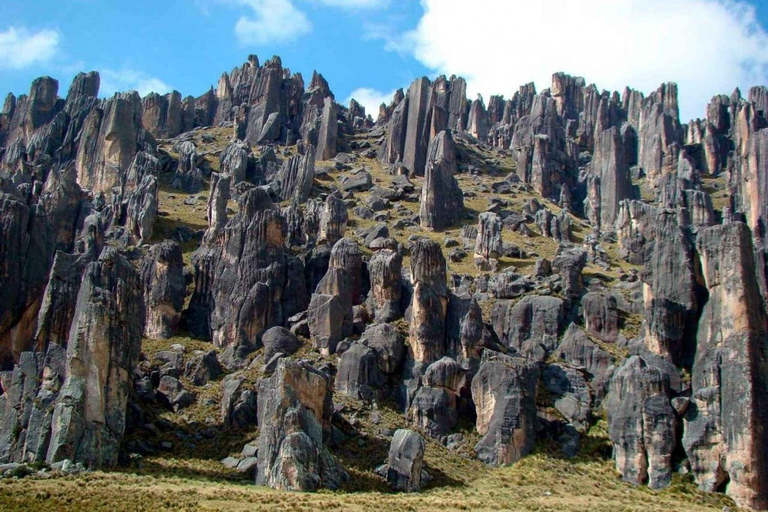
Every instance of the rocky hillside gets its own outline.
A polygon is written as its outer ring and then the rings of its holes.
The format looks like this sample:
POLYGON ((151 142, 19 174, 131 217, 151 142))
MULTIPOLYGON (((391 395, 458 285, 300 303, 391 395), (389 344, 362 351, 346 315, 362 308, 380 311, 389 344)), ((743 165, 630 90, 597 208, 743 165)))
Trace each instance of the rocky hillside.
POLYGON ((665 84, 647 97, 638 91, 602 92, 580 78, 555 73, 551 88, 539 93, 529 83, 510 99, 468 100, 463 78, 418 79, 371 118, 359 104, 338 105, 327 81, 316 72, 308 85, 275 57, 262 64, 253 55, 200 98, 127 92, 99 100, 99 74, 79 74, 63 99, 53 78, 37 78, 27 96, 7 96, 0 118, 0 476, 3 509, 270 508, 516 508, 528 510, 685 510, 768 509, 768 344, 765 224, 768 220, 768 88, 712 98, 704 119, 680 123, 676 84, 665 84))

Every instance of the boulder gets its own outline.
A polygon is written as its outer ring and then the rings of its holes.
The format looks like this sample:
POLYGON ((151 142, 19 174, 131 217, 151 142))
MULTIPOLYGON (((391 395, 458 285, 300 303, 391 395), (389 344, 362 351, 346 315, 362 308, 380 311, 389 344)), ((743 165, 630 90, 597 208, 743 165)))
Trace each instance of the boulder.
POLYGON ((390 445, 387 462, 387 480, 394 489, 398 491, 410 492, 419 491, 422 485, 421 478, 425 448, 425 441, 418 433, 404 429, 400 429, 395 432, 390 445))
POLYGON ((284 327, 276 326, 267 330, 262 336, 261 342, 264 347, 263 360, 268 362, 275 354, 280 353, 289 356, 296 352, 301 346, 300 340, 290 331, 284 327))

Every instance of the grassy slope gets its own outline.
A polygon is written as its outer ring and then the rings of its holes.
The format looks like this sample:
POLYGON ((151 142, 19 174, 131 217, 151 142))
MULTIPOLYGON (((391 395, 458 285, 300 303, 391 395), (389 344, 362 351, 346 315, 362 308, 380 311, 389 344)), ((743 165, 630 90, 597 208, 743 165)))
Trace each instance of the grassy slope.
MULTIPOLYGON (((227 455, 236 455, 244 444, 257 438, 258 430, 223 432, 217 412, 224 382, 220 379, 198 389, 185 380, 185 386, 198 394, 195 405, 178 413, 158 409, 151 413, 173 424, 174 428, 159 438, 173 443, 173 448, 162 455, 134 458, 129 466, 112 473, 96 472, 84 475, 52 479, 29 478, 0 480, 0 510, 160 510, 164 509, 232 511, 270 509, 303 510, 332 509, 357 510, 414 510, 429 509, 462 510, 613 511, 722 510, 725 505, 736 508, 724 495, 699 493, 689 478, 676 476, 671 488, 660 491, 632 487, 619 479, 610 459, 610 444, 602 422, 582 441, 582 453, 576 460, 563 460, 553 446, 539 445, 535 453, 510 468, 489 469, 472 457, 472 447, 478 438, 470 423, 461 426, 467 442, 459 451, 451 451, 433 441, 428 441, 425 465, 435 480, 422 493, 406 495, 390 493, 384 481, 372 471, 386 456, 389 440, 380 434, 381 429, 406 427, 405 417, 391 406, 384 404, 376 411, 381 420, 374 424, 369 406, 338 396, 335 402, 345 404, 344 417, 358 422, 348 442, 333 450, 352 475, 344 491, 309 494, 281 492, 252 485, 251 478, 224 467, 219 461, 227 455), (210 439, 199 434, 206 431, 216 434, 210 439)), ((199 195, 198 205, 184 205, 187 196, 170 188, 170 176, 161 177, 160 210, 166 213, 158 219, 153 242, 170 236, 181 224, 193 230, 205 229, 205 191, 199 195)), ((225 145, 230 132, 219 129, 196 132, 195 141, 213 169, 218 169, 218 154, 225 145)), ((479 178, 488 187, 514 168, 508 156, 466 147, 474 162, 487 162, 496 168, 499 176, 479 178)), ((531 253, 553 258, 557 243, 539 236, 528 239, 504 230, 503 237, 531 253)), ((180 336, 169 340, 144 340, 143 352, 149 356, 177 342, 186 345, 188 350, 210 349, 212 345, 180 336)), ((473 224, 495 194, 480 193, 464 202, 469 213, 463 224, 473 224)), ((403 244, 413 233, 428 236, 441 243, 447 235, 459 239, 460 225, 441 233, 426 233, 415 227, 391 233, 403 244)), ((618 271, 633 268, 613 258, 611 270, 588 266, 584 275, 610 282, 616 280, 618 271)), ((365 165, 378 185, 387 185, 391 177, 376 160, 361 159, 354 167, 365 165)), ((470 255, 463 263, 449 263, 449 273, 479 275, 470 255)), ((350 212, 349 236, 359 227, 372 226, 376 222, 360 219, 350 212)), ((513 265, 527 272, 535 258, 501 261, 501 267, 513 265)), ((519 193, 505 196, 517 211, 532 195, 519 193)), ((572 217, 575 236, 580 239, 590 231, 582 220, 572 217)), ((477 180, 462 174, 458 178, 464 190, 477 187, 477 180)), ((253 385, 259 376, 259 370, 245 370, 242 375, 253 385)), ((635 318, 625 324, 625 334, 632 335, 637 328, 635 318)), ((185 264, 197 244, 193 242, 184 245, 185 264)), ((298 356, 319 359, 306 345, 298 356)), ((404 203, 411 212, 418 214, 418 203, 404 203)), ((615 247, 603 245, 610 256, 616 254, 615 247)), ((555 214, 560 212, 558 206, 544 202, 555 214)), ((341 173, 331 173, 334 184, 338 184, 341 173)), ((367 192, 355 194, 361 205, 367 192)), ((421 186, 421 178, 412 179, 417 189, 421 186)), ((317 182, 324 188, 330 184, 317 182)))

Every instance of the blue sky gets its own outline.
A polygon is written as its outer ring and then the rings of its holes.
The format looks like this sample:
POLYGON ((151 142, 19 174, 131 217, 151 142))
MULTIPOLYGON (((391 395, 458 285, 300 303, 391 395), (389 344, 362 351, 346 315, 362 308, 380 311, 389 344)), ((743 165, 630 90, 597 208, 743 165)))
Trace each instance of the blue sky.
POLYGON ((33 78, 47 74, 60 80, 62 96, 76 71, 99 70, 102 74, 102 95, 128 89, 200 95, 218 80, 221 73, 241 64, 253 52, 263 61, 275 54, 282 56, 284 66, 303 73, 307 81, 315 68, 327 78, 338 100, 345 102, 352 93, 371 108, 420 75, 457 74, 468 77, 470 93, 511 95, 521 84, 534 80, 540 90, 548 86, 552 72, 563 71, 584 76, 602 88, 620 90, 627 84, 647 92, 666 80, 680 83, 682 117, 702 116, 707 100, 716 93, 729 93, 735 88, 768 83, 768 1, 683 0, 547 0, 261 0, 4 0, 0 5, 0 92, 26 93, 33 78))

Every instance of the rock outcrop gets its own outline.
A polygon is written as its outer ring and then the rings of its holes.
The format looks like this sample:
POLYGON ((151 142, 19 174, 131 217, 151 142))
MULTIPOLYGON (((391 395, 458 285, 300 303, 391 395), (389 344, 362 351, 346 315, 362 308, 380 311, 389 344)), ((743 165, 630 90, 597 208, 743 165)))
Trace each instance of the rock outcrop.
POLYGON ((474 448, 479 459, 487 464, 496 466, 513 464, 532 450, 536 437, 536 390, 539 379, 539 370, 537 366, 519 359, 498 355, 485 358, 472 382, 471 388, 477 414, 476 429, 483 437, 474 448))
POLYGON ((322 488, 337 489, 349 477, 324 444, 330 437, 331 425, 330 421, 333 410, 330 383, 328 377, 310 366, 287 359, 281 359, 273 375, 259 383, 258 398, 259 441, 256 483, 281 490, 314 491, 322 488))
POLYGON ((78 294, 66 351, 57 344, 49 344, 45 355, 24 351, 12 373, 10 387, 3 386, 3 393, 0 397, 0 408, 3 412, 0 428, 0 461, 57 462, 66 459, 80 462, 90 468, 107 468, 115 465, 126 424, 126 411, 132 370, 138 361, 143 327, 143 314, 139 276, 130 263, 114 249, 108 248, 97 260, 86 267, 78 294))
POLYGON ((457 223, 463 216, 463 199, 462 192, 454 176, 457 172, 456 161, 456 148, 450 133, 445 131, 438 134, 429 145, 424 182, 421 195, 420 220, 422 227, 438 231, 442 230, 457 223))
POLYGON ((670 377, 661 369, 649 364, 639 356, 632 356, 615 374, 610 385, 610 391, 606 409, 608 413, 608 429, 614 448, 614 458, 617 469, 625 480, 637 485, 646 484, 655 489, 668 486, 672 476, 672 457, 676 442, 677 417, 670 400, 670 377))
POLYGON ((768 362, 765 355, 766 314, 754 276, 753 248, 747 227, 742 222, 702 230, 696 243, 709 298, 702 311, 697 335, 696 354, 691 373, 691 402, 685 414, 683 445, 691 463, 691 469, 700 488, 712 492, 725 484, 725 490, 739 505, 761 510, 768 506, 768 472, 765 459, 768 447, 768 436, 764 428, 768 406, 765 391, 768 380, 768 362))
POLYGON ((260 335, 270 327, 281 324, 292 315, 305 309, 309 299, 301 261, 289 253, 285 246, 287 230, 286 221, 263 189, 253 187, 239 197, 239 212, 230 219, 221 235, 205 242, 193 256, 195 289, 186 314, 188 327, 195 335, 212 340, 219 347, 234 345, 260 346, 260 335))
POLYGON ((180 319, 186 291, 183 272, 182 252, 180 246, 175 241, 166 241, 160 244, 152 246, 142 262, 140 273, 144 298, 146 324, 144 331, 144 335, 150 338, 167 338, 173 336, 180 319))

